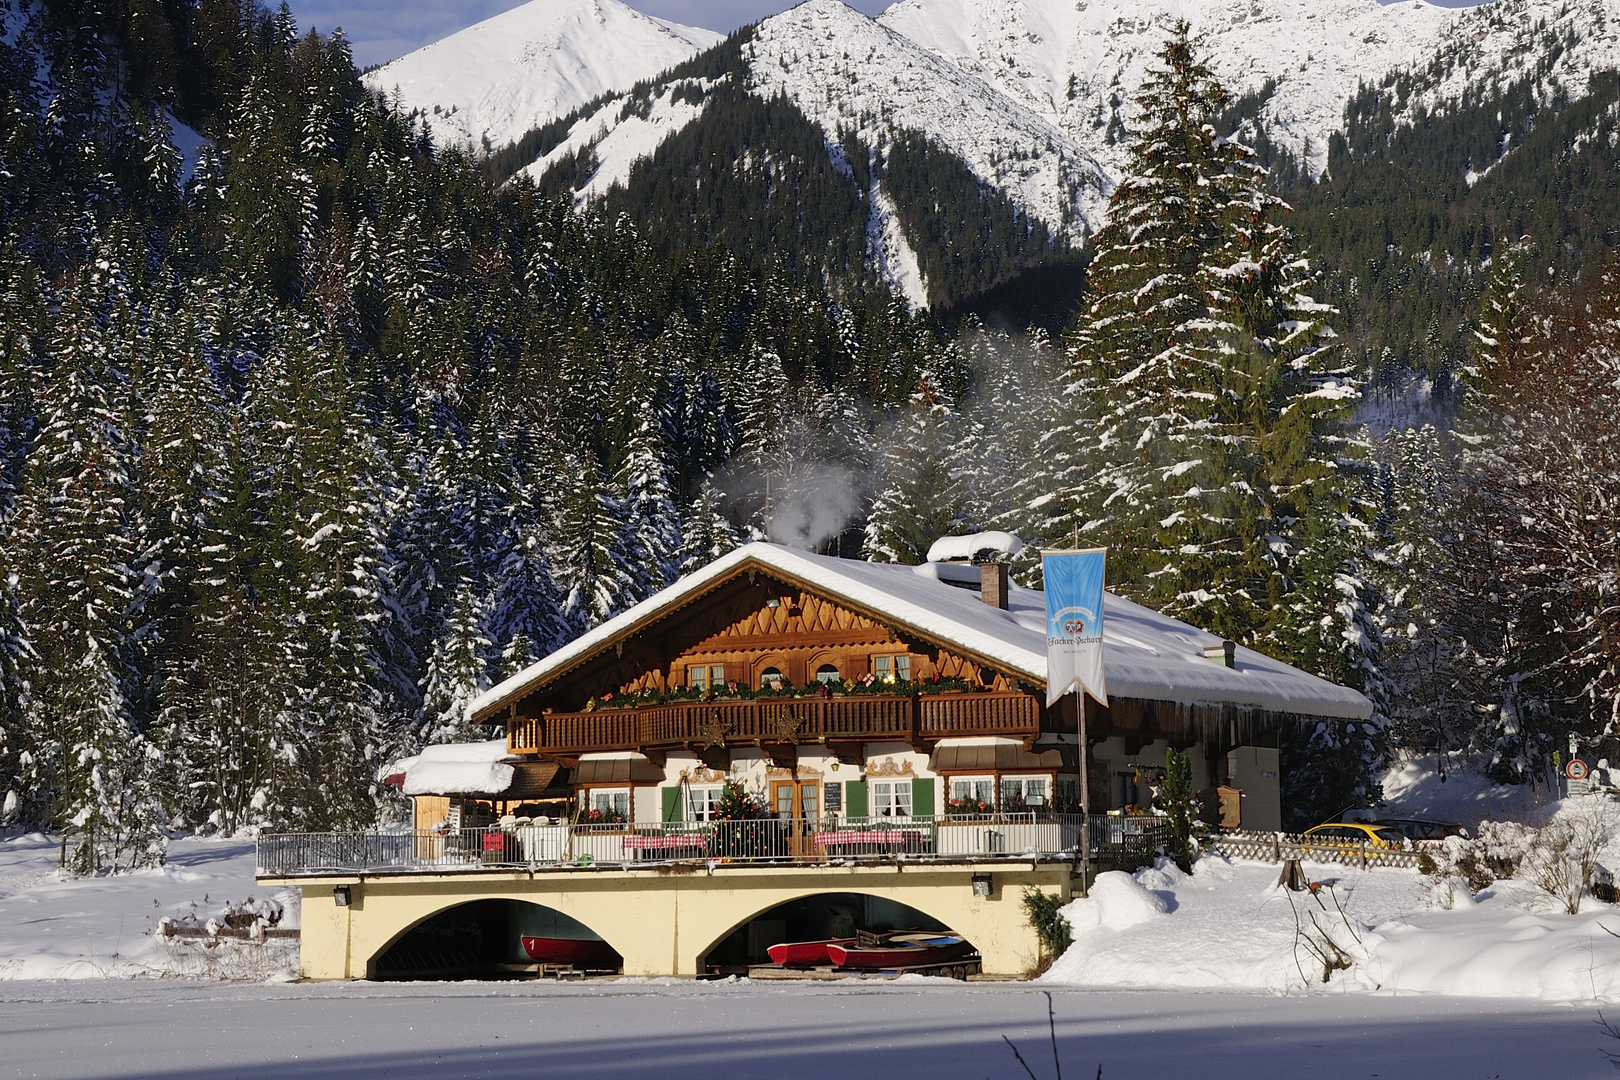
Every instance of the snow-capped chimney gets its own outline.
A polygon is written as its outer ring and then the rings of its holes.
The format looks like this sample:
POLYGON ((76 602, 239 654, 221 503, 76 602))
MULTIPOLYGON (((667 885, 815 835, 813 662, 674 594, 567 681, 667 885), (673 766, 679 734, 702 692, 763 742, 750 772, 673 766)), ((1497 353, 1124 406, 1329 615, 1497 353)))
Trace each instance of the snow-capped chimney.
POLYGON ((997 561, 993 562, 987 561, 979 564, 981 575, 980 597, 985 603, 1003 610, 1008 608, 1008 599, 1009 581, 1008 564, 997 561))

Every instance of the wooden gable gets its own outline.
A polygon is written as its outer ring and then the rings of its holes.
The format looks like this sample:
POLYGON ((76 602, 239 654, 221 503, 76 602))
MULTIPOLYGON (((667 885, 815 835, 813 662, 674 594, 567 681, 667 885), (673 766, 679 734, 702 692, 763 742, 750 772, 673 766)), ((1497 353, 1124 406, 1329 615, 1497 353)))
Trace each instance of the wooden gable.
POLYGON ((717 668, 726 681, 757 687, 764 672, 774 669, 798 687, 811 684, 822 667, 835 667, 841 678, 860 679, 874 671, 874 658, 888 657, 891 672, 897 657, 908 657, 912 679, 956 678, 1001 689, 1016 689, 1010 680, 938 645, 924 640, 800 584, 782 581, 758 569, 746 569, 603 648, 528 696, 515 708, 516 715, 535 716, 547 709, 578 710, 592 696, 692 684, 696 666, 710 679, 717 668))

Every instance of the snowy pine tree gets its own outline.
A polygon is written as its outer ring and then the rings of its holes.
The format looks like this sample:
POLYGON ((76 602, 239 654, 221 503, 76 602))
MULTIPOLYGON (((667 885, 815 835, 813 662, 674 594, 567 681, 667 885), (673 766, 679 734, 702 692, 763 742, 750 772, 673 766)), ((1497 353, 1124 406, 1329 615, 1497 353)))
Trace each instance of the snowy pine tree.
POLYGON ((863 555, 871 561, 919 564, 925 561, 929 547, 939 537, 972 531, 975 494, 971 489, 968 453, 970 446, 966 424, 929 374, 925 374, 878 460, 875 497, 865 529, 863 555))
POLYGON ((1344 449, 1325 437, 1332 421, 1356 399, 1355 390, 1343 373, 1313 374, 1323 357, 1325 310, 1302 292, 1306 265, 1275 218, 1285 208, 1267 189, 1249 150, 1216 132, 1214 118, 1230 102, 1181 24, 1166 44, 1138 99, 1144 126, 1133 141, 1130 165, 1112 200, 1108 225, 1098 233, 1090 277, 1096 295, 1071 339, 1070 418, 1050 451, 1060 455, 1067 485, 1051 493, 1058 507, 1046 517, 1050 540, 1106 544, 1116 550, 1110 578, 1128 594, 1227 637, 1248 638, 1265 626, 1289 584, 1290 534, 1307 516, 1317 484, 1336 475, 1335 453, 1344 449))

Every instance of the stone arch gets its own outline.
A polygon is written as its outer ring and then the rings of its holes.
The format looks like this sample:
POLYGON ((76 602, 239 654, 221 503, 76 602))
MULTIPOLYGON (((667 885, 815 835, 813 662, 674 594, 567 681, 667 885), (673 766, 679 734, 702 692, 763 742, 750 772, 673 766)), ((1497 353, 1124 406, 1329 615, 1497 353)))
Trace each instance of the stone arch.
POLYGON ((969 937, 967 928, 953 927, 950 922, 910 902, 915 896, 902 899, 872 890, 811 889, 790 897, 776 896, 729 926, 696 955, 698 972, 721 970, 727 974, 751 964, 769 962, 762 949, 780 941, 799 941, 854 936, 856 931, 879 932, 893 930, 950 931, 969 937), (840 924, 836 912, 857 905, 860 910, 848 911, 848 923, 840 924), (769 918, 777 914, 784 916, 779 920, 769 918), (763 940, 780 935, 776 940, 763 940))
POLYGON ((615 971, 623 967, 622 953, 604 936, 573 915, 524 896, 493 895, 459 899, 412 920, 387 939, 366 961, 365 976, 368 980, 500 977, 509 977, 536 963, 549 962, 585 970, 615 971), (529 955, 523 942, 526 937, 545 943, 537 946, 540 958, 529 955))

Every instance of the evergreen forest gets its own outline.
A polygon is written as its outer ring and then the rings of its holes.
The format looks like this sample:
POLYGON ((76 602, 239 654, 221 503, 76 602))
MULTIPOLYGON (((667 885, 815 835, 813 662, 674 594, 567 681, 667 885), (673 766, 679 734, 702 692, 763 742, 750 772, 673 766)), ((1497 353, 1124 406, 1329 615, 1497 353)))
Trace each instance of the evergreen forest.
MULTIPOLYGON (((1111 546, 1111 588, 1368 693, 1374 720, 1297 732, 1285 748, 1286 808, 1296 825, 1370 796, 1390 754, 1477 753, 1501 781, 1538 782, 1570 735, 1596 746, 1620 720, 1616 312, 1620 286, 1611 274, 1613 145, 1595 137, 1571 153, 1524 153, 1612 122, 1613 85, 1545 107, 1513 86, 1414 132, 1388 124, 1398 85, 1367 89, 1353 105, 1327 181, 1305 180, 1204 66, 1184 30, 1166 43, 1106 226, 1082 253, 1064 249, 920 133, 896 139, 880 161, 821 131, 784 100, 753 99, 725 79, 736 40, 691 62, 729 98, 724 123, 688 129, 605 199, 576 211, 568 182, 515 175, 516 148, 481 156, 438 146, 425 122, 364 89, 342 36, 313 35, 249 0, 47 0, 5 13, 0 80, 0 819, 63 835, 64 860, 83 872, 159 859, 170 831, 359 828, 396 812, 378 770, 427 742, 472 739, 464 707, 479 691, 744 540, 763 537, 849 556, 914 563, 942 533, 1008 527, 1033 545, 1081 540, 1111 546), (864 208, 848 179, 883 168, 945 313, 916 312, 883 288, 864 262, 864 208), (1426 181, 1491 151, 1479 118, 1498 109, 1520 148, 1474 183, 1426 181), (1035 280, 1051 303, 1015 327, 973 313, 1035 280), (1432 388, 1408 422, 1369 421, 1369 401, 1411 399, 1419 376, 1432 388), (759 130, 794 149, 732 167, 759 130), (673 183, 675 168, 708 170, 703 186, 673 183)), ((565 129, 534 132, 521 154, 555 147, 565 129)))

